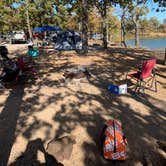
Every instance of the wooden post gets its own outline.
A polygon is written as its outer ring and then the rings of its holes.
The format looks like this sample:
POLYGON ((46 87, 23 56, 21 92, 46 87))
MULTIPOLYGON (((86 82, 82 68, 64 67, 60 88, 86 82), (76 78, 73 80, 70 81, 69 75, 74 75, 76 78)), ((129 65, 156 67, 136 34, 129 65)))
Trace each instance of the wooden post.
POLYGON ((166 47, 165 50, 165 55, 163 65, 166 65, 166 47))

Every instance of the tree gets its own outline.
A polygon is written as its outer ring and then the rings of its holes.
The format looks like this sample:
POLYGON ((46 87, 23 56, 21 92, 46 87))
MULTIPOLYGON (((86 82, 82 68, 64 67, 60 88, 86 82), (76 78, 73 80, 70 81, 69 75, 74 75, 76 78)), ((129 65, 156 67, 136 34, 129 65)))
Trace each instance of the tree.
POLYGON ((121 5, 125 6, 126 5, 130 5, 132 2, 132 0, 91 0, 91 3, 97 7, 101 16, 102 20, 102 25, 103 41, 103 46, 106 50, 107 46, 107 23, 108 11, 110 8, 111 7, 118 4, 121 6, 121 5))
POLYGON ((80 22, 81 22, 82 38, 83 47, 82 45, 83 53, 87 53, 88 51, 88 24, 87 26, 88 22, 88 15, 89 5, 87 0, 66 0, 60 1, 62 0, 56 0, 54 3, 55 7, 57 12, 59 12, 59 5, 63 5, 68 10, 66 11, 70 13, 72 12, 79 16, 77 21, 80 22))
POLYGON ((142 35, 145 35, 143 34, 149 30, 149 20, 148 20, 145 18, 141 19, 140 19, 139 25, 140 23, 140 30, 142 35))
POLYGON ((107 41, 117 40, 118 35, 120 32, 120 22, 118 18, 112 14, 113 12, 113 8, 111 8, 108 10, 107 23, 107 41))
POLYGON ((159 29, 160 32, 162 33, 166 33, 166 24, 160 24, 159 29))
POLYGON ((166 24, 166 17, 163 21, 163 24, 166 24))
POLYGON ((126 42, 126 16, 128 12, 128 8, 124 6, 120 7, 122 8, 122 13, 120 17, 121 17, 121 45, 125 46, 126 47, 127 47, 126 42))
POLYGON ((18 21, 20 24, 20 17, 19 12, 15 9, 13 5, 12 5, 7 1, 2 0, 0 3, 1 15, 0 13, 1 17, 0 15, 1 18, 2 28, 4 31, 8 31, 15 30, 18 26, 18 21))
POLYGON ((87 53, 88 51, 88 24, 87 26, 88 22, 88 7, 87 0, 82 0, 82 5, 81 3, 82 7, 81 13, 82 19, 82 43, 83 43, 82 45, 83 53, 87 53))
POLYGON ((156 18, 158 17, 153 17, 151 18, 150 18, 149 22, 152 28, 152 31, 158 32, 158 29, 160 25, 160 21, 156 18))
POLYGON ((135 30, 135 45, 136 47, 139 46, 139 25, 140 17, 142 17, 142 16, 147 14, 148 12, 148 8, 146 6, 138 7, 140 6, 137 6, 133 7, 130 11, 132 20, 134 24, 135 30))
POLYGON ((92 34, 95 33, 101 33, 101 26, 102 20, 100 15, 96 7, 91 9, 90 9, 89 13, 88 26, 88 30, 90 33, 90 37, 92 37, 92 34))
POLYGON ((102 19, 102 28, 103 40, 102 38, 103 42, 103 46, 106 50, 107 48, 107 24, 106 26, 107 22, 107 11, 111 4, 111 1, 105 0, 95 0, 91 2, 93 3, 91 4, 94 4, 97 8, 98 9, 102 19))
POLYGON ((78 15, 74 14, 70 14, 72 15, 68 15, 68 19, 66 21, 65 25, 65 29, 70 29, 78 31, 80 30, 79 27, 80 29, 79 24, 80 26, 79 19, 78 15))

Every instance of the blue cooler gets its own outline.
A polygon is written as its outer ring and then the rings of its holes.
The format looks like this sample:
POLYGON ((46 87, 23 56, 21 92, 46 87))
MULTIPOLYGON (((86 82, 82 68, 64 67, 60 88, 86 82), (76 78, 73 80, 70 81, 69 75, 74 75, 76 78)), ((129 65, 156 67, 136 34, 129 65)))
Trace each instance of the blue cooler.
POLYGON ((112 83, 108 85, 107 89, 111 92, 117 94, 126 94, 127 92, 127 84, 122 84, 118 82, 114 83, 112 83))

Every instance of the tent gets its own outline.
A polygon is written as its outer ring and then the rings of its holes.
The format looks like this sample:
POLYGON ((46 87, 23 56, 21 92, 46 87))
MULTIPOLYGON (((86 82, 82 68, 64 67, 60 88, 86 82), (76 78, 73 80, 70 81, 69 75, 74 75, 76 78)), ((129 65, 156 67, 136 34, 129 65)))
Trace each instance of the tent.
POLYGON ((55 27, 46 25, 47 26, 37 27, 32 30, 32 32, 38 32, 51 31, 58 31, 61 29, 59 27, 55 27))
POLYGON ((55 45, 54 48, 57 50, 69 50, 82 49, 82 44, 81 35, 77 32, 71 30, 68 30, 64 31, 60 31, 58 32, 56 37, 55 38, 54 43, 55 41, 55 45))

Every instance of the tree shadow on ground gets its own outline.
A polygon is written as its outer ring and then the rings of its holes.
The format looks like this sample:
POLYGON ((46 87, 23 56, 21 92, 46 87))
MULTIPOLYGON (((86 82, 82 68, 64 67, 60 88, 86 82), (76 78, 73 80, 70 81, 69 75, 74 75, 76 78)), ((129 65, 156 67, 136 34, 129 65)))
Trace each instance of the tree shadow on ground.
MULTIPOLYGON (((128 150, 127 161, 122 165, 133 165, 139 162, 146 166, 149 157, 153 165, 164 165, 165 161, 164 157, 160 154, 152 142, 159 139, 163 140, 165 136, 165 126, 161 126, 164 124, 164 119, 159 117, 164 117, 165 114, 164 109, 164 105, 162 109, 155 106, 155 103, 149 101, 149 99, 154 99, 149 96, 142 98, 137 96, 136 100, 144 105, 150 109, 150 113, 148 116, 144 116, 135 111, 129 104, 125 103, 117 96, 111 95, 107 98, 105 92, 99 96, 95 95, 91 95, 77 91, 75 95, 79 98, 79 96, 85 96, 76 104, 71 103, 71 111, 69 114, 64 105, 61 109, 55 116, 54 120, 59 122, 60 126, 56 132, 57 134, 70 133, 76 129, 76 127, 80 125, 85 128, 89 136, 92 138, 93 142, 91 143, 84 141, 82 147, 85 156, 84 163, 86 165, 109 165, 110 163, 103 160, 101 155, 100 136, 105 120, 102 116, 106 116, 110 118, 115 118, 120 120, 125 128, 124 131, 127 137, 129 145, 128 150), (89 106, 88 113, 86 114, 78 110, 83 104, 87 104, 88 101, 89 106), (103 104, 103 110, 95 107, 92 101, 96 101, 103 104), (109 101, 109 104, 105 101, 106 97, 109 101)), ((135 98, 134 96, 124 96, 130 99, 135 98)), ((122 164, 121 162, 116 164, 122 164)))
POLYGON ((24 89, 19 87, 15 88, 17 89, 12 89, 3 107, 3 109, 1 113, 0 114, 0 153, 0 165, 3 166, 7 165, 10 154, 11 149, 16 137, 15 138, 15 133, 17 121, 18 120, 21 109, 21 105, 23 101, 24 89), (16 96, 18 97, 15 97, 16 96))
MULTIPOLYGON (((54 120, 60 124, 59 128, 56 132, 57 134, 70 133, 76 129, 76 127, 80 125, 85 128, 89 136, 93 139, 93 143, 91 143, 84 141, 82 147, 84 151, 85 158, 84 159, 84 164, 88 166, 91 165, 109 165, 110 162, 103 161, 100 151, 100 133, 105 121, 104 115, 108 118, 114 118, 119 119, 123 123, 125 130, 124 130, 128 139, 129 144, 128 149, 128 155, 127 159, 125 163, 118 163, 116 164, 130 165, 134 165, 138 164, 147 165, 151 163, 154 165, 159 165, 163 166, 165 163, 165 158, 161 153, 156 142, 157 139, 165 140, 165 122, 164 118, 166 114, 165 109, 166 103, 162 100, 158 100, 147 94, 143 96, 132 95, 132 94, 121 96, 110 94, 106 91, 106 86, 109 82, 109 80, 119 80, 129 68, 133 68, 133 64, 138 64, 138 59, 140 62, 145 59, 145 57, 135 56, 132 54, 122 55, 115 55, 111 52, 110 56, 102 58, 107 63, 103 64, 92 65, 91 70, 93 74, 97 75, 97 77, 89 83, 100 89, 100 95, 96 95, 85 93, 81 91, 75 91, 73 95, 79 99, 76 103, 70 103, 70 107, 68 104, 62 106, 59 112, 55 116, 54 120), (147 112, 145 115, 139 112, 139 106, 135 108, 132 104, 132 101, 142 107, 144 107, 147 112), (81 112, 80 108, 84 105, 88 105, 87 113, 81 112), (95 106, 94 101, 102 105, 102 109, 95 106), (133 60, 126 61, 126 56, 131 57, 132 56, 133 60), (126 66, 124 68, 124 61, 126 66), (123 73, 121 73, 122 69, 123 69, 123 73), (70 113, 67 111, 70 110, 70 113), (119 73, 116 71, 120 71, 119 73), (130 102, 126 102, 129 100, 130 102), (120 58, 116 57, 119 56, 120 58)), ((146 58, 151 58, 148 54, 146 58)), ((65 94, 68 96, 71 94, 65 94)), ((72 93, 74 92, 70 89, 72 93)))
MULTIPOLYGON (((2 104, 3 109, 0 114, 0 136, 1 134, 0 141, 0 166, 6 166, 8 162, 12 148, 12 147, 15 142, 18 135, 22 134, 27 140, 31 139, 33 132, 37 131, 39 129, 45 126, 49 131, 52 127, 52 124, 46 122, 38 119, 36 116, 33 116, 33 113, 41 111, 49 104, 47 103, 43 103, 43 105, 39 108, 41 109, 35 109, 34 105, 35 106, 40 104, 39 100, 38 102, 40 96, 42 95, 38 93, 38 92, 42 86, 47 86, 52 87, 59 84, 60 83, 55 81, 57 80, 53 80, 51 81, 48 77, 50 72, 51 73, 58 72, 61 70, 65 70, 65 68, 68 68, 69 63, 65 63, 58 66, 50 65, 50 63, 45 63, 44 67, 41 66, 44 64, 37 61, 36 64, 39 70, 38 78, 42 78, 37 80, 37 81, 32 78, 30 82, 25 82, 28 80, 21 81, 17 86, 16 84, 14 88, 6 89, 1 93, 2 97, 6 92, 10 94, 9 95, 6 100, 4 106, 2 104), (27 99, 23 99, 27 93, 31 93, 35 95, 34 96, 27 99), (29 127, 27 124, 28 118, 32 117, 33 121, 29 127), (49 69, 47 73, 40 71, 40 70, 41 69, 49 69), (38 87, 34 90, 32 90, 33 85, 34 86, 38 87), (27 129, 24 131, 25 127, 27 129)), ((46 136, 46 137, 47 142, 50 138, 46 136)), ((49 102, 53 102, 53 98, 49 102)), ((43 59, 45 60, 45 56, 43 59)))
MULTIPOLYGON (((123 163, 115 163, 118 165, 132 166, 137 164, 148 165, 149 160, 155 165, 162 166, 165 161, 161 151, 157 146, 156 140, 165 138, 166 129, 164 125, 165 123, 165 109, 166 105, 165 101, 147 94, 140 96, 129 94, 119 96, 112 94, 107 91, 106 87, 111 81, 123 79, 126 72, 134 67, 143 57, 138 54, 134 55, 134 50, 130 50, 128 54, 122 53, 115 50, 115 52, 104 51, 105 56, 101 55, 101 59, 94 62, 89 69, 95 77, 90 80, 89 84, 79 83, 79 85, 75 84, 67 85, 58 82, 62 77, 58 77, 52 78, 52 75, 62 73, 67 69, 77 65, 71 62, 69 56, 64 56, 63 55, 53 57, 53 55, 41 58, 38 63, 39 67, 39 75, 40 79, 35 83, 35 88, 30 87, 26 88, 26 94, 32 94, 23 100, 25 101, 21 106, 22 113, 18 120, 18 115, 12 126, 14 130, 7 129, 7 132, 11 134, 12 138, 9 137, 10 146, 8 146, 8 151, 4 155, 5 165, 9 157, 11 148, 14 142, 13 139, 21 134, 28 142, 32 137, 32 136, 44 126, 48 131, 53 129, 55 126, 56 130, 55 135, 60 136, 67 133, 71 134, 77 130, 75 137, 81 140, 81 153, 83 153, 83 164, 87 166, 91 166, 114 165, 114 163, 103 160, 101 153, 101 148, 100 135, 105 122, 108 119, 119 119, 122 123, 124 127, 124 131, 128 140, 127 160, 123 163), (48 113, 46 117, 39 118, 37 113, 41 113, 46 110, 53 104, 54 108, 48 113), (47 116, 49 116, 52 113, 51 121, 47 122, 47 116), (46 90, 52 88, 51 94, 46 90), (29 118, 31 118, 31 123, 27 123, 29 118), (46 97, 41 101, 42 96, 46 97), (16 130, 16 121, 18 126, 16 130), (43 92, 40 91, 45 87, 43 92)), ((48 134, 46 131, 43 141, 44 144, 50 139, 48 134)), ((4 145, 5 141, 0 141, 0 146, 4 145)), ((20 102, 16 102, 19 106, 22 101, 20 98, 20 102)), ((5 140, 6 139, 5 135, 0 139, 5 140)), ((2 126, 3 131, 5 127, 5 122, 2 126)), ((12 107, 5 110, 12 111, 12 107)), ((19 98, 16 93, 13 95, 19 98)), ((8 104, 8 99, 5 103, 8 104)))

